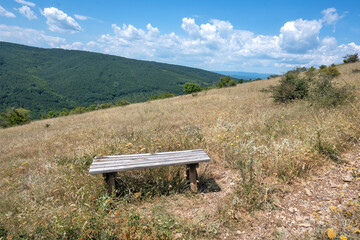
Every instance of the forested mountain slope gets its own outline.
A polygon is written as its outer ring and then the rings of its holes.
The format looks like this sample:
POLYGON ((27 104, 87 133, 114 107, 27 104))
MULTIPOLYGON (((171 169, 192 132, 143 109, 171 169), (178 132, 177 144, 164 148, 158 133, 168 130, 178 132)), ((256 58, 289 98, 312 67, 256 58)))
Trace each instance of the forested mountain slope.
POLYGON ((154 62, 135 60, 121 57, 89 52, 58 49, 44 49, 4 42, 0 42, 0 112, 9 107, 20 107, 31 110, 33 118, 38 118, 40 114, 52 110, 60 110, 64 108, 71 108, 106 102, 114 102, 118 100, 125 99, 131 102, 139 102, 148 100, 150 96, 167 92, 178 94, 183 94, 183 85, 187 82, 193 82, 205 86, 210 86, 218 81, 221 75, 211 72, 193 68, 154 62))

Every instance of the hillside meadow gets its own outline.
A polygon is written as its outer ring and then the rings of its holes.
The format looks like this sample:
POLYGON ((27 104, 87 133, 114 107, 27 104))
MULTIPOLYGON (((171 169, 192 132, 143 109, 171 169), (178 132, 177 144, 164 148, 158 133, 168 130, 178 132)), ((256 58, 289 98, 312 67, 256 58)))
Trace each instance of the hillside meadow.
POLYGON ((348 83, 355 86, 355 101, 336 107, 322 107, 300 100, 289 104, 275 104, 269 93, 262 93, 262 89, 278 84, 279 78, 241 84, 234 87, 205 91, 194 96, 188 95, 136 104, 59 118, 36 121, 26 125, 0 130, 0 238, 9 239, 171 239, 215 239, 234 234, 238 231, 245 231, 255 212, 277 208, 275 202, 277 189, 310 176, 320 169, 342 161, 341 154, 351 150, 360 140, 360 101, 359 97, 360 63, 338 65, 341 75, 335 80, 340 84, 348 83), (118 196, 108 196, 102 175, 88 175, 88 169, 94 156, 99 155, 140 153, 182 150, 203 148, 211 158, 210 164, 200 164, 199 175, 200 192, 196 194, 190 193, 184 176, 185 170, 184 166, 135 171, 118 174, 118 196))

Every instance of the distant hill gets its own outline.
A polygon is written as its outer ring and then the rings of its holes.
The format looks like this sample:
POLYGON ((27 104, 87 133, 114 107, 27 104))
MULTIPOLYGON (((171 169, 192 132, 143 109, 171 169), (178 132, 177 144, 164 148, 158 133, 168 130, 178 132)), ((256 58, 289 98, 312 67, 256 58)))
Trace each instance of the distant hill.
POLYGON ((148 100, 150 96, 168 92, 179 95, 183 93, 183 85, 187 82, 193 82, 205 86, 210 86, 218 81, 221 76, 220 74, 198 69, 187 67, 154 62, 135 60, 122 57, 82 51, 58 49, 45 49, 4 42, 0 42, 0 112, 9 107, 20 107, 30 110, 33 118, 39 118, 41 114, 53 110, 69 109, 80 106, 85 106, 124 99, 131 102, 139 102, 148 100))
POLYGON ((235 78, 247 80, 253 79, 252 80, 260 78, 260 79, 264 79, 271 75, 270 73, 258 73, 246 72, 228 71, 214 71, 217 73, 235 78))

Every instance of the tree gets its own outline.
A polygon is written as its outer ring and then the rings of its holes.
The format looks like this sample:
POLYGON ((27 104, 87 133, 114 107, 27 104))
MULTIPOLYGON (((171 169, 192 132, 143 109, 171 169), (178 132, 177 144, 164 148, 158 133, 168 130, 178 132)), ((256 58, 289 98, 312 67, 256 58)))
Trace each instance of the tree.
POLYGON ((200 86, 198 84, 194 83, 185 83, 184 88, 184 92, 185 94, 189 94, 197 92, 200 92, 201 90, 200 86))
POLYGON ((358 54, 359 53, 356 53, 352 55, 347 55, 344 57, 342 58, 344 58, 343 62, 346 63, 353 63, 359 61, 358 54))
POLYGON ((234 86, 236 86, 236 82, 229 77, 231 76, 224 76, 226 77, 221 77, 219 82, 217 84, 219 88, 234 86))
POLYGON ((6 113, 2 113, 0 117, 0 121, 1 127, 9 127, 17 125, 21 125, 31 122, 30 111, 22 108, 10 108, 8 109, 7 109, 6 113))

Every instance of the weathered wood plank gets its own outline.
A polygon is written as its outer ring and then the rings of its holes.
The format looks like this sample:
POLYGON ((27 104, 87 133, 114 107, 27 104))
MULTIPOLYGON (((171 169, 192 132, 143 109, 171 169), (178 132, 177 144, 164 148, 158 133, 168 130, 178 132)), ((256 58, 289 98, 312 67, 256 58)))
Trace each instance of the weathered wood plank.
POLYGON ((192 164, 202 162, 208 162, 209 160, 204 161, 200 161, 198 159, 190 161, 188 160, 174 161, 170 161, 158 163, 154 163, 144 164, 145 163, 140 164, 136 164, 129 166, 117 166, 93 169, 91 168, 89 172, 90 174, 94 174, 112 172, 117 172, 131 170, 135 170, 139 169, 148 168, 162 167, 176 165, 181 165, 192 164))
POLYGON ((207 154, 201 149, 196 149, 194 150, 174 151, 168 152, 147 153, 139 154, 133 154, 119 155, 103 156, 99 156, 95 157, 95 159, 110 158, 117 158, 121 157, 128 158, 134 157, 136 158, 142 156, 156 156, 165 155, 169 155, 173 154, 174 155, 192 153, 203 153, 207 154))
POLYGON ((99 168, 109 166, 130 166, 134 164, 138 164, 145 163, 143 164, 152 163, 158 163, 170 161, 176 161, 187 160, 191 161, 194 160, 205 161, 209 161, 209 158, 200 156, 192 156, 190 157, 177 157, 162 159, 148 159, 128 160, 116 160, 98 163, 91 166, 91 168, 99 168))
POLYGON ((94 159, 89 171, 90 174, 108 173, 147 168, 162 167, 164 166, 181 165, 193 164, 201 162, 207 162, 211 160, 206 153, 201 149, 197 149, 195 150, 178 151, 170 152, 164 152, 151 154, 125 155, 104 156, 100 156, 94 159))
POLYGON ((189 156, 193 156, 202 155, 207 156, 205 152, 202 149, 201 151, 191 152, 187 151, 183 153, 184 152, 179 151, 175 152, 170 152, 152 153, 142 154, 132 155, 134 154, 128 155, 123 155, 103 156, 98 156, 94 158, 94 163, 99 162, 113 160, 135 160, 141 158, 145 159, 149 159, 153 158, 155 159, 168 158, 175 156, 185 156, 183 157, 189 156))

